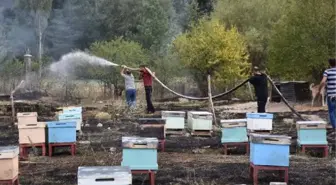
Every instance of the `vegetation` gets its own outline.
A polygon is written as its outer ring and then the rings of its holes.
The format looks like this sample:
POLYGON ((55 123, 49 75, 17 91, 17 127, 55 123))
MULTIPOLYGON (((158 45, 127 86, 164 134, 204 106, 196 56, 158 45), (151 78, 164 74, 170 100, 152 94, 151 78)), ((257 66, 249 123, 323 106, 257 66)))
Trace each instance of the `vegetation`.
MULTIPOLYGON (((48 63, 56 61, 63 55, 75 49, 85 50, 119 64, 125 64, 131 66, 137 66, 141 63, 147 63, 162 81, 167 84, 172 84, 186 78, 193 82, 197 82, 199 89, 204 89, 206 74, 211 72, 217 89, 224 88, 240 79, 245 78, 249 71, 250 65, 256 65, 266 68, 270 75, 285 79, 289 79, 318 81, 321 77, 321 73, 327 66, 326 60, 335 55, 334 29, 335 17, 335 0, 255 0, 251 1, 241 0, 142 0, 48 0, 44 1, 28 0, 4 0, 0 9, 0 52, 1 80, 12 79, 16 81, 22 76, 23 66, 23 55, 28 47, 34 56, 33 66, 38 76, 45 77, 46 73, 39 69, 48 63)), ((122 83, 115 69, 103 69, 91 66, 90 68, 80 68, 78 77, 82 80, 97 80, 103 82, 107 86, 118 86, 122 83)))

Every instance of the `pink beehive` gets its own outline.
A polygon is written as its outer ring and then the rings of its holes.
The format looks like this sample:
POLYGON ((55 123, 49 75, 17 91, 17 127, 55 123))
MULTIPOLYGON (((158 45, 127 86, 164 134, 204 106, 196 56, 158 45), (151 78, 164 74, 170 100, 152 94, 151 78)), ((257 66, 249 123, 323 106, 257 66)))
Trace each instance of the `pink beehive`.
POLYGON ((15 146, 6 146, 4 147, 0 147, 0 180, 9 180, 13 179, 18 176, 19 168, 19 147, 15 146))
POLYGON ((20 124, 18 125, 19 131, 19 143, 22 144, 34 144, 45 143, 45 138, 46 138, 45 134, 45 130, 46 124, 43 122, 37 122, 35 123, 30 123, 20 124))
POLYGON ((23 124, 32 124, 37 123, 37 112, 24 112, 22 113, 17 113, 18 125, 23 124))

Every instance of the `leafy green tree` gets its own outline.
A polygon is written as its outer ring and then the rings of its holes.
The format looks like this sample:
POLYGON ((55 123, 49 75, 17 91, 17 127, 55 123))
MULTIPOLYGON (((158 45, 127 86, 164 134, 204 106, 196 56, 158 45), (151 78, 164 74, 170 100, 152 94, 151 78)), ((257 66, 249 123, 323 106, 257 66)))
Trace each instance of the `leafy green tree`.
POLYGON ((276 75, 289 80, 295 79, 310 80, 320 80, 322 72, 327 66, 327 61, 329 57, 335 57, 335 4, 335 0, 326 0, 322 1, 314 0, 307 1, 303 0, 292 1, 292 2, 285 15, 275 27, 270 43, 269 54, 269 62, 268 66, 272 75, 276 75))
MULTIPOLYGON (((137 67, 141 64, 145 64, 149 63, 149 58, 148 53, 139 43, 132 41, 127 41, 121 38, 117 38, 117 39, 110 41, 95 42, 90 46, 90 50, 94 55, 98 56, 115 63, 132 67, 137 67)), ((121 77, 119 72, 120 68, 112 67, 107 67, 104 69, 97 67, 89 68, 90 77, 101 80, 106 84, 112 84, 116 87, 120 87, 120 85, 124 82, 121 77)), ((135 78, 138 74, 134 74, 135 78)))
POLYGON ((248 61, 248 56, 246 44, 244 38, 240 35, 235 27, 227 29, 221 24, 219 20, 213 19, 211 20, 201 19, 199 23, 192 26, 191 30, 180 36, 174 41, 173 49, 177 54, 183 64, 194 71, 194 76, 200 87, 203 91, 203 95, 206 95, 206 86, 207 82, 206 78, 207 74, 213 75, 214 81, 220 84, 224 84, 241 77, 245 77, 247 68, 249 67, 248 61))
POLYGON ((267 51, 269 39, 272 31, 273 25, 280 19, 283 14, 283 12, 288 6, 288 0, 252 0, 248 1, 244 0, 218 0, 214 11, 211 16, 219 19, 223 22, 228 26, 233 26, 237 28, 241 34, 245 36, 248 46, 248 50, 251 58, 249 58, 253 65, 258 65, 262 66, 266 64, 267 58, 267 51))

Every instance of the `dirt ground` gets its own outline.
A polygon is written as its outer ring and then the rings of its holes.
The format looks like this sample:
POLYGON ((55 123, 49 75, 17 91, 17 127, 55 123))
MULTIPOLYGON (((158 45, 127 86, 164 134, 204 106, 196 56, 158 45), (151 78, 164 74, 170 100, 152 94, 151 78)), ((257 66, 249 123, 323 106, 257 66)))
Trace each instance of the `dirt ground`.
MULTIPOLYGON (((231 148, 229 155, 223 155, 220 143, 220 136, 219 129, 215 129, 214 137, 192 137, 187 134, 182 136, 168 136, 166 139, 166 152, 158 152, 158 158, 159 170, 156 176, 156 185, 220 185, 253 184, 248 175, 248 164, 249 160, 248 156, 244 155, 244 150, 239 148, 231 148)), ((36 155, 34 151, 30 151, 29 160, 20 162, 20 184, 25 185, 73 185, 77 184, 77 170, 79 166, 83 166, 120 165, 122 156, 121 139, 122 136, 129 136, 138 135, 139 131, 138 126, 135 120, 129 119, 101 122, 83 113, 86 126, 82 128, 83 134, 78 137, 77 155, 72 158, 66 148, 62 149, 56 150, 56 156, 50 157, 43 157, 36 155), (103 127, 97 127, 97 123, 102 123, 103 127)), ((294 139, 291 149, 289 180, 289 185, 331 185, 335 184, 336 165, 334 140, 330 141, 331 150, 328 158, 321 158, 321 153, 318 151, 309 152, 308 155, 296 154, 295 141, 294 139)), ((275 114, 274 129, 274 134, 285 134, 296 138, 296 131, 294 121, 297 119, 290 113, 284 111, 275 114)), ((0 127, 2 131, 0 135, 0 145, 18 145, 18 133, 16 128, 8 123, 5 117, 0 117, 0 127)), ((271 182, 280 182, 284 180, 278 177, 277 172, 261 172, 259 175, 259 184, 268 184, 271 182)), ((245 112, 250 110, 232 112, 223 110, 227 108, 222 106, 217 108, 218 113, 218 119, 227 118, 243 118, 245 112)), ((133 177, 133 185, 143 185, 148 184, 148 179, 146 175, 138 175, 133 177)), ((318 116, 325 120, 327 116, 326 110, 308 110, 305 114, 318 116)), ((51 120, 50 116, 40 116, 38 120, 51 120)))

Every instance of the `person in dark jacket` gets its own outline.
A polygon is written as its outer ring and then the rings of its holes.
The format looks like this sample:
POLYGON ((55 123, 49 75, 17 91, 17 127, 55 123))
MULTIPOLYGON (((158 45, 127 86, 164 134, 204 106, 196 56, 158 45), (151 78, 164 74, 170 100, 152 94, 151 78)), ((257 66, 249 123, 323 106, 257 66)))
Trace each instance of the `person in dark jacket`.
POLYGON ((253 85, 255 90, 255 94, 257 98, 258 113, 265 113, 266 111, 266 105, 268 97, 268 90, 267 77, 265 74, 261 73, 258 67, 254 67, 253 72, 254 74, 251 78, 250 76, 249 82, 253 85))

